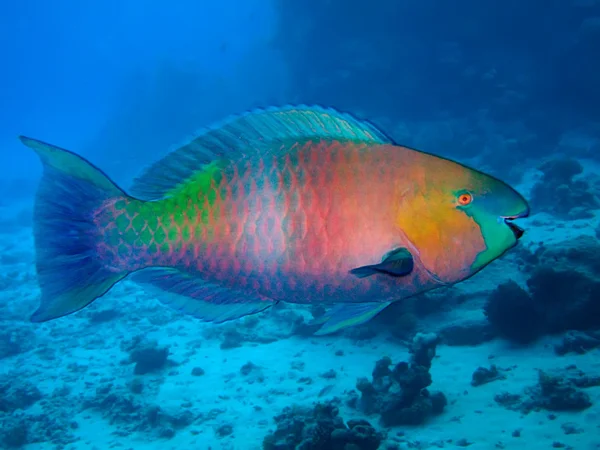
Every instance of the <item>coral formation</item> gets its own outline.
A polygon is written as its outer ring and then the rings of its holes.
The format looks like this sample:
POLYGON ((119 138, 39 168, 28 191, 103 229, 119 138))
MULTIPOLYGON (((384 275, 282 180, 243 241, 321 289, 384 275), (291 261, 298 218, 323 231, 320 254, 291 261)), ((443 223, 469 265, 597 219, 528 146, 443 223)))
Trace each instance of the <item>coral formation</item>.
POLYGON ((12 413, 18 410, 25 410, 42 398, 42 395, 38 388, 32 384, 22 380, 20 380, 16 377, 11 375, 7 375, 0 378, 0 412, 8 413, 12 413))
POLYGON ((339 414, 340 399, 336 398, 324 403, 318 403, 312 408, 294 405, 284 408, 281 414, 274 417, 277 428, 274 432, 265 437, 263 443, 263 450, 378 450, 384 436, 378 432, 366 420, 349 420, 346 424, 339 414))
POLYGON ((383 425, 387 426, 404 425, 414 425, 424 423, 429 416, 438 414, 442 412, 447 403, 445 396, 440 392, 429 392, 426 388, 433 383, 429 372, 439 338, 433 334, 419 334, 414 337, 411 347, 411 362, 400 362, 390 369, 393 361, 388 357, 384 357, 377 362, 372 373, 372 382, 365 378, 360 378, 357 382, 356 388, 361 394, 360 400, 355 394, 350 397, 349 405, 356 407, 367 414, 379 414, 383 425))
POLYGON ((97 387, 94 395, 85 397, 81 409, 90 409, 100 412, 106 420, 117 427, 122 435, 126 435, 137 432, 146 432, 160 438, 168 439, 173 437, 177 431, 186 427, 201 417, 186 409, 170 412, 159 406, 148 403, 140 396, 132 395, 122 387, 108 383, 97 387))
POLYGON ((501 284, 490 294, 484 307, 484 313, 491 325, 493 330, 500 336, 508 339, 512 341, 524 344, 529 343, 539 337, 542 317, 537 306, 529 293, 515 282, 511 280, 501 284))
POLYGON ((494 330, 500 335, 515 342, 528 343, 544 334, 558 333, 570 330, 592 330, 600 327, 600 243, 591 236, 581 236, 550 247, 542 245, 534 252, 523 252, 525 265, 522 271, 529 275, 526 290, 513 281, 504 282, 490 295, 485 306, 485 313, 494 330))
POLYGON ((526 389, 524 394, 512 394, 505 392, 495 396, 496 402, 507 408, 527 413, 540 410, 559 411, 582 411, 592 406, 590 396, 581 389, 600 385, 600 377, 590 377, 574 366, 569 366, 564 369, 550 373, 539 370, 537 384, 526 389))
POLYGON ((43 395, 37 387, 26 381, 18 373, 11 373, 0 377, 0 447, 9 449, 22 447, 29 444, 50 442, 59 449, 76 440, 71 431, 79 426, 72 418, 75 413, 69 400, 70 391, 66 388, 57 389, 49 396, 43 395))

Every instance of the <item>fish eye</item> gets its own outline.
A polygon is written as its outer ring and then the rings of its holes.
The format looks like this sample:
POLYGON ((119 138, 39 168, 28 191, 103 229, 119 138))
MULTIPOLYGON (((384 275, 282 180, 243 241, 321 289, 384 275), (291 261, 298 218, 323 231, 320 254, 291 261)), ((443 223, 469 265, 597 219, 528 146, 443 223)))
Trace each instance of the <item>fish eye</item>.
POLYGON ((458 204, 462 206, 466 206, 472 203, 473 199, 473 197, 471 193, 467 192, 463 192, 458 195, 457 200, 458 204))

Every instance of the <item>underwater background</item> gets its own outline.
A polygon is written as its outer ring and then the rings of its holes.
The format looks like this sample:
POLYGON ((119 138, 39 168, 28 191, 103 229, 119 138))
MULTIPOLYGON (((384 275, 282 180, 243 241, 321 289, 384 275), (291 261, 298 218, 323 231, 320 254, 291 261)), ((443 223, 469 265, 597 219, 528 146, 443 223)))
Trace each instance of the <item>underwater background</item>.
POLYGON ((0 449, 278 449, 349 450, 454 448, 487 449, 600 449, 600 57, 600 0, 417 0, 328 0, 116 1, 90 2, 25 0, 3 4, 0 20, 0 449), (267 312, 220 325, 206 324, 165 307, 130 280, 121 283, 102 298, 76 314, 46 323, 33 325, 28 318, 38 305, 40 293, 34 265, 33 200, 42 170, 37 158, 16 139, 22 133, 83 154, 126 190, 135 175, 202 127, 249 109, 287 104, 313 104, 336 108, 371 121, 398 143, 459 161, 495 175, 516 187, 530 202, 531 216, 518 222, 527 230, 517 247, 466 282, 393 304, 371 321, 330 336, 315 336, 307 323, 324 313, 321 308, 279 304, 267 312))

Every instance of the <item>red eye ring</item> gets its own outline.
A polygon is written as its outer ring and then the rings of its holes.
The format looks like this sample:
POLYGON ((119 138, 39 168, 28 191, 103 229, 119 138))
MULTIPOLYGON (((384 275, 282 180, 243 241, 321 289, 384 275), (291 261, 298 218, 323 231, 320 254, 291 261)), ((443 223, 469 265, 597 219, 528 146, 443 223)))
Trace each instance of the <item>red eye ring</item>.
POLYGON ((465 192, 460 194, 457 198, 457 200, 458 204, 462 206, 466 206, 473 202, 473 195, 467 192, 465 192))

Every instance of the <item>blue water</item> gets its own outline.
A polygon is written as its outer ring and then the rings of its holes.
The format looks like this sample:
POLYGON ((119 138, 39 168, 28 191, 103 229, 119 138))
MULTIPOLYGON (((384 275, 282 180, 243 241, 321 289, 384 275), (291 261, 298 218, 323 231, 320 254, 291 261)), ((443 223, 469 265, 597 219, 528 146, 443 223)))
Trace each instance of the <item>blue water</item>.
POLYGON ((0 448, 51 449, 268 449, 543 448, 600 449, 600 242, 600 2, 596 0, 463 1, 249 0, 146 2, 22 1, 3 4, 0 26, 0 448), (532 215, 519 223, 526 231, 518 246, 471 279, 447 289, 396 303, 370 322, 330 336, 316 337, 306 325, 321 310, 283 305, 269 312, 221 325, 206 324, 167 308, 133 282, 121 282, 109 294, 74 315, 38 325, 28 320, 40 301, 33 239, 34 197, 42 170, 37 157, 17 140, 18 134, 34 137, 83 155, 126 189, 135 175, 204 126, 254 108, 287 104, 315 104, 336 108, 372 122, 399 143, 466 163, 506 180, 530 200, 532 215))

